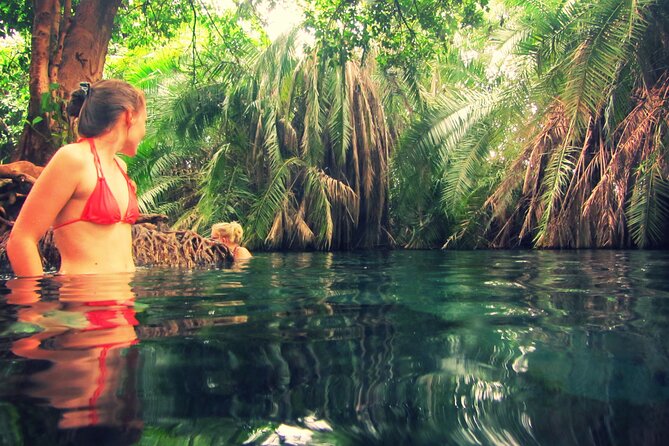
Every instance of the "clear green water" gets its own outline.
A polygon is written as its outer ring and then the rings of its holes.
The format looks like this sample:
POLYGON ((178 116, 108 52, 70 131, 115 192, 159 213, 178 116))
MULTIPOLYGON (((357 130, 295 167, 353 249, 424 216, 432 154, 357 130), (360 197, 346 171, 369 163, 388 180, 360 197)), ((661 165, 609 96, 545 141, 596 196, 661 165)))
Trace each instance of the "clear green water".
POLYGON ((36 285, 10 281, 0 289, 0 444, 76 444, 209 445, 213 444, 456 445, 482 444, 561 445, 661 445, 669 436, 669 252, 574 251, 568 252, 477 251, 473 252, 432 252, 260 254, 242 268, 204 271, 144 270, 132 276, 47 279, 36 285))

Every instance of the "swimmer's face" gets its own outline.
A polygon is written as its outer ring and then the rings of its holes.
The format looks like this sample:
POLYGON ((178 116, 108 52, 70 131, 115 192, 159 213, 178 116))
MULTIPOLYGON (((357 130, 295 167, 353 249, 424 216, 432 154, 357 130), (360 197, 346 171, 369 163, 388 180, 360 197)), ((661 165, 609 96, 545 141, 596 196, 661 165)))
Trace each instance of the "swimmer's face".
POLYGON ((126 143, 121 153, 132 157, 136 155, 138 145, 144 137, 146 133, 146 127, 147 113, 146 108, 144 105, 137 111, 133 112, 129 111, 126 116, 127 134, 127 138, 126 143))

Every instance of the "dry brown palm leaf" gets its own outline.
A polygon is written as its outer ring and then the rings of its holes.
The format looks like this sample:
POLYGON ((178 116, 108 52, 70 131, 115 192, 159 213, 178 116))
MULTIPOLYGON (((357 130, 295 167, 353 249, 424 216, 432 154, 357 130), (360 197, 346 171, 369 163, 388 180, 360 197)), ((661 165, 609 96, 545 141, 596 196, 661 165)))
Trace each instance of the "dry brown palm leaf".
POLYGON ((296 247, 302 249, 312 246, 315 242, 316 238, 315 235, 305 220, 305 206, 303 201, 298 210, 294 215, 293 222, 293 226, 294 230, 291 245, 292 245, 296 242, 296 247))
POLYGON ((596 120, 591 116, 586 132, 581 149, 578 154, 571 177, 561 202, 561 206, 557 209, 554 218, 549 222, 544 239, 542 241, 542 246, 549 247, 589 247, 589 240, 582 240, 582 234, 581 229, 588 224, 583 221, 581 209, 585 198, 590 193, 592 180, 586 177, 590 171, 588 167, 592 159, 592 155, 596 141, 594 137, 596 120))
POLYGON ((334 178, 326 174, 321 169, 316 169, 318 178, 323 186, 329 200, 334 204, 338 204, 348 209, 349 215, 353 223, 358 224, 359 208, 360 202, 359 197, 351 187, 342 181, 334 178))
MULTIPOLYGON (((296 77, 299 70, 304 76, 304 85, 307 90, 306 95, 313 95, 310 100, 306 100, 306 108, 304 114, 303 126, 304 131, 300 143, 300 156, 306 158, 312 151, 312 141, 316 140, 320 137, 321 129, 319 119, 320 111, 319 88, 319 82, 318 55, 316 51, 311 56, 307 58, 303 64, 299 65, 296 69, 296 77)), ((292 93, 290 97, 295 97, 292 93)), ((293 85, 298 84, 295 81, 293 85)))
POLYGON ((585 207, 588 200, 592 195, 595 188, 600 180, 601 173, 605 171, 607 166, 610 161, 612 152, 603 138, 601 129, 598 129, 599 138, 591 141, 592 146, 589 150, 591 151, 589 160, 582 156, 586 164, 583 170, 577 169, 578 177, 574 184, 575 184, 573 201, 577 202, 579 207, 579 225, 580 235, 577 247, 582 248, 596 246, 596 244, 593 240, 592 235, 598 233, 598 226, 596 226, 592 218, 589 218, 585 207))
POLYGON ((512 195, 514 191, 523 180, 526 170, 526 163, 532 151, 532 146, 527 146, 510 166, 504 178, 495 190, 484 203, 483 207, 492 209, 493 218, 498 219, 506 219, 507 215, 506 211, 512 203, 512 195))
POLYGON ((299 143, 297 134, 290 122, 287 122, 284 118, 278 119, 277 127, 277 131, 285 149, 291 153, 297 155, 298 153, 299 143))
POLYGON ((524 212, 524 216, 521 228, 518 236, 519 242, 524 239, 532 237, 537 225, 543 214, 545 206, 540 194, 537 193, 530 196, 526 196, 523 201, 528 204, 526 208, 519 206, 518 211, 524 212))
MULTIPOLYGON (((500 215, 497 222, 501 222, 501 228, 496 231, 493 239, 490 244, 492 248, 505 248, 517 246, 520 242, 521 238, 513 236, 515 229, 516 220, 521 213, 523 208, 520 202, 517 205, 515 210, 509 216, 500 215)), ((489 224, 493 223, 492 219, 489 224)))
MULTIPOLYGON (((358 127, 357 135, 359 139, 359 143, 358 145, 361 150, 359 157, 361 161, 361 171, 362 189, 364 197, 370 197, 374 186, 374 181, 375 175, 371 154, 372 149, 369 136, 368 123, 367 119, 365 115, 365 110, 360 108, 364 106, 362 105, 360 99, 361 94, 358 94, 356 98, 355 104, 357 104, 357 115, 356 124, 358 127)), ((369 209, 366 211, 369 213, 369 209)))
POLYGON ((253 143, 252 146, 252 159, 256 160, 259 155, 262 151, 264 133, 262 119, 263 114, 259 111, 258 115, 253 143))
POLYGON ((387 217, 385 204, 387 199, 388 189, 388 155, 391 142, 382 106, 376 89, 367 70, 356 69, 350 71, 355 74, 355 78, 350 80, 357 83, 354 96, 354 107, 351 113, 357 124, 353 127, 356 134, 357 146, 357 156, 360 166, 359 172, 361 184, 361 188, 356 190, 360 195, 360 201, 364 206, 364 213, 365 229, 363 233, 362 244, 368 246, 378 244, 381 236, 384 232, 382 228, 387 217))
MULTIPOLYGON (((334 147, 327 132, 322 135, 322 143, 325 148, 325 163, 317 167, 328 174, 318 173, 323 189, 327 192, 332 221, 332 247, 337 248, 356 246, 374 246, 384 233, 382 224, 387 218, 388 174, 388 157, 392 143, 379 96, 367 68, 361 68, 354 62, 349 62, 336 75, 344 78, 335 80, 339 83, 337 93, 341 92, 344 97, 335 99, 334 103, 343 103, 344 110, 340 113, 348 122, 337 124, 345 135, 348 145, 342 155, 340 147, 334 147)), ((315 231, 311 211, 319 222, 318 240, 323 241, 323 216, 316 209, 323 209, 322 199, 307 203, 307 221, 315 231)))
POLYGON ((504 179, 486 201, 483 206, 492 210, 492 217, 497 223, 490 226, 499 232, 493 235, 491 244, 496 247, 515 246, 534 234, 538 224, 545 210, 545 201, 541 199, 544 192, 542 185, 548 161, 555 148, 564 143, 568 130, 568 122, 563 105, 560 101, 556 101, 539 125, 527 126, 539 129, 536 134, 523 149, 519 155, 510 166, 504 179), (513 205, 513 211, 508 210, 513 205), (517 236, 513 237, 514 232, 517 236))
MULTIPOLYGON (((638 94, 639 102, 636 106, 619 125, 615 133, 616 145, 610 149, 610 153, 606 158, 601 177, 583 206, 583 216, 597 225, 597 246, 627 246, 629 243, 625 211, 630 191, 634 184, 635 171, 641 162, 646 159, 659 148, 655 142, 654 135, 658 134, 658 126, 667 120, 666 100, 669 89, 669 83, 664 77, 651 89, 641 89, 638 94)), ((600 162, 604 157, 599 155, 600 162)))
POLYGON ((284 235, 291 232, 292 227, 292 223, 286 214, 287 198, 286 198, 281 210, 276 213, 271 227, 265 239, 265 243, 271 248, 276 248, 282 245, 284 239, 284 235))

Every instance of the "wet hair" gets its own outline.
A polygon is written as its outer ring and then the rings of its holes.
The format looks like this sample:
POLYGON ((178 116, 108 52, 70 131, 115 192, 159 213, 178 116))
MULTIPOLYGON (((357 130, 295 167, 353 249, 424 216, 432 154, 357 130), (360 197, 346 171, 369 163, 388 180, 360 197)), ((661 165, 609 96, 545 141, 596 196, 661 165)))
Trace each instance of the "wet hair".
POLYGON ((233 243, 238 243, 242 240, 243 236, 243 228, 238 222, 234 221, 230 222, 217 223, 212 226, 211 235, 212 238, 227 237, 233 243))
POLYGON ((82 88, 72 92, 67 108, 67 113, 72 117, 78 117, 78 134, 84 137, 95 137, 110 129, 126 110, 135 111, 140 110, 145 104, 144 94, 138 89, 123 80, 103 80, 89 86, 82 83, 82 88))

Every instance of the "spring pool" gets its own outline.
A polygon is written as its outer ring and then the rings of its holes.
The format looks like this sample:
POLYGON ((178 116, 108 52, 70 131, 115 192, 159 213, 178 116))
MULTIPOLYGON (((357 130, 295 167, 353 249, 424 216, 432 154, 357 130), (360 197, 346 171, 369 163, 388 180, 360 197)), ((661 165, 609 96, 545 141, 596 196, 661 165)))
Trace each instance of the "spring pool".
POLYGON ((351 253, 261 253, 247 263, 229 269, 205 270, 143 269, 132 275, 55 277, 34 281, 3 280, 0 288, 0 445, 114 444, 170 445, 253 444, 389 445, 534 445, 661 445, 669 436, 669 251, 394 251, 351 253))

